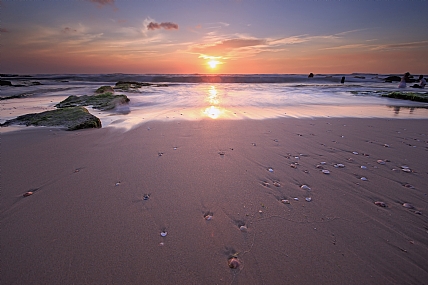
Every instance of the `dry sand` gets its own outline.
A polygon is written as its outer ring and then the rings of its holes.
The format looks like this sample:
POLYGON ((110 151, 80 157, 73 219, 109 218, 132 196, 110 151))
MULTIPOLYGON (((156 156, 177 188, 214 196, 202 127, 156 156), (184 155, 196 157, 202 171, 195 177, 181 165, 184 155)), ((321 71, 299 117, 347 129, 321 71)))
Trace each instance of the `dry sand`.
POLYGON ((1 230, 1 284, 428 284, 428 120, 360 119, 300 119, 284 119, 231 121, 219 120, 148 122, 128 132, 108 129, 68 132, 55 129, 32 129, 1 134, 1 193, 0 208, 1 230), (228 268, 228 258, 234 254, 242 264, 236 269, 228 268), (411 203, 415 209, 403 208, 402 203, 411 203), (376 201, 384 202, 387 207, 375 206, 376 201), (212 220, 204 220, 205 213, 211 213, 212 220), (22 197, 27 190, 33 192, 32 196, 22 197), (160 236, 163 229, 168 233, 165 237, 160 236), (247 227, 246 232, 239 229, 240 225, 247 227), (312 190, 300 189, 307 184, 312 190), (291 204, 281 203, 287 198, 291 204), (321 167, 331 173, 324 174, 321 167))

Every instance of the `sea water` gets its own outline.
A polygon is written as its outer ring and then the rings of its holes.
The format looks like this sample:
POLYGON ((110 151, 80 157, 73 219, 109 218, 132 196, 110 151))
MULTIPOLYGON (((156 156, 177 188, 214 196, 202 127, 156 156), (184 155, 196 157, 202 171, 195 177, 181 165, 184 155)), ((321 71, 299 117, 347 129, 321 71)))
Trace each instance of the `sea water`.
POLYGON ((424 92, 424 90, 410 88, 398 90, 398 82, 390 83, 384 81, 388 75, 370 74, 316 74, 312 79, 305 75, 279 74, 225 75, 182 75, 86 74, 61 75, 60 74, 23 76, 17 75, 3 75, 0 79, 11 81, 13 86, 0 86, 1 98, 13 96, 19 97, 0 101, 0 123, 24 114, 54 109, 56 104, 71 95, 91 95, 99 87, 105 85, 114 86, 117 81, 132 81, 152 83, 151 85, 127 92, 118 91, 114 93, 127 95, 130 100, 130 104, 119 106, 112 112, 102 112, 88 107, 89 111, 101 119, 103 127, 119 127, 128 128, 152 120, 245 119, 262 119, 284 117, 351 117, 366 118, 370 117, 383 118, 428 118, 428 103, 425 103, 382 97, 383 94, 393 91, 401 91, 424 92), (344 75, 345 83, 340 81, 344 75))

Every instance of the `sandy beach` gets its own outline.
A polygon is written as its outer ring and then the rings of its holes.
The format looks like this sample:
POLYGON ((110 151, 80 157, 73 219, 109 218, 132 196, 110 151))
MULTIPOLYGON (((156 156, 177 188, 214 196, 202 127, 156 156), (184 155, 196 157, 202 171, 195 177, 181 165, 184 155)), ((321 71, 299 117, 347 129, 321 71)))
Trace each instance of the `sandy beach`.
POLYGON ((262 120, 247 120, 149 121, 127 132, 111 128, 70 132, 52 128, 35 128, 1 134, 1 193, 0 208, 1 230, 1 284, 428 284, 428 119, 281 118, 262 120), (239 263, 237 268, 230 268, 227 261, 233 257, 239 263))

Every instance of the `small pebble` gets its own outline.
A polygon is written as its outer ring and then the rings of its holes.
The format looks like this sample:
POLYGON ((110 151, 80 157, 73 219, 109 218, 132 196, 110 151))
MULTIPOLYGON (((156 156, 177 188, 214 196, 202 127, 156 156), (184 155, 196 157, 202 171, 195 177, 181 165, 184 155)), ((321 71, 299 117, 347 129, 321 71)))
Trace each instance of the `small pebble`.
POLYGON ((280 187, 282 185, 278 182, 273 182, 273 185, 277 187, 280 187))
POLYGON ((269 173, 270 172, 273 172, 274 171, 273 168, 269 167, 271 168, 268 168, 269 173))
POLYGON ((115 186, 119 186, 120 184, 120 182, 116 182, 115 185, 115 186))
POLYGON ((364 177, 359 178, 363 181, 367 181, 369 180, 365 177, 364 177))
POLYGON ((292 199, 296 200, 294 201, 299 201, 299 198, 296 197, 292 199))
POLYGON ((27 191, 29 192, 25 192, 23 195, 23 197, 27 197, 32 195, 34 193, 31 191, 27 191))
POLYGON ((284 204, 290 204, 290 201, 286 199, 283 199, 280 201, 284 204))
POLYGON ((310 187, 306 185, 303 185, 300 187, 303 191, 304 190, 310 191, 312 189, 310 187))
POLYGON ((337 168, 343 168, 346 166, 340 163, 339 164, 335 164, 334 167, 337 168))
POLYGON ((321 165, 326 165, 326 162, 320 162, 321 165))
POLYGON ((144 194, 143 196, 143 200, 148 200, 150 197, 150 195, 148 194, 144 194))
POLYGON ((163 231, 159 234, 163 237, 167 236, 167 232, 165 231, 163 231))
POLYGON ((326 174, 330 174, 330 171, 328 170, 322 170, 322 173, 326 174))
POLYGON ((360 153, 353 151, 355 152, 351 152, 355 155, 358 155, 360 153))
POLYGON ((312 198, 310 197, 306 197, 305 199, 307 202, 311 202, 312 200, 312 198))
POLYGON ((367 167, 365 166, 361 166, 361 169, 367 169, 367 167))
POLYGON ((239 227, 240 231, 245 232, 246 232, 248 228, 244 225, 243 225, 239 227))
POLYGON ((385 203, 380 201, 377 201, 373 203, 376 205, 382 207, 387 207, 385 203))
POLYGON ((402 206, 408 209, 414 209, 414 206, 412 204, 408 203, 403 203, 402 206))
POLYGON ((391 147, 387 144, 384 144, 384 147, 389 147, 387 148, 391 147))
POLYGON ((411 170, 407 168, 403 168, 402 171, 407 173, 411 173, 412 171, 411 170))
POLYGON ((381 160, 377 160, 377 163, 383 165, 385 164, 385 161, 381 160))
POLYGON ((228 262, 228 266, 232 269, 236 269, 240 267, 241 265, 241 263, 237 257, 233 257, 229 258, 228 262))

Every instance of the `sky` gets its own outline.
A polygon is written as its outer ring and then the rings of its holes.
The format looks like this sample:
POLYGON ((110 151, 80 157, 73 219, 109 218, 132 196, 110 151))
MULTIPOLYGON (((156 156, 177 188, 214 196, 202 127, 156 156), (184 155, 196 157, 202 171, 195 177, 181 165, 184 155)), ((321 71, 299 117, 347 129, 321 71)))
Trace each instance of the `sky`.
POLYGON ((407 71, 413 74, 428 74, 428 0, 211 0, 0 0, 0 73, 36 74, 41 73, 124 73, 147 74, 253 74, 257 74, 362 73, 401 74, 407 71))

